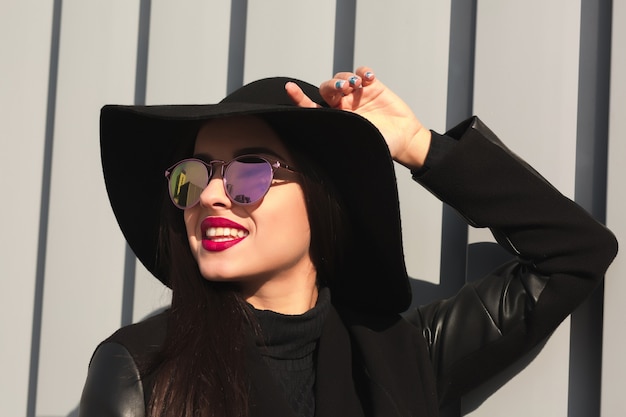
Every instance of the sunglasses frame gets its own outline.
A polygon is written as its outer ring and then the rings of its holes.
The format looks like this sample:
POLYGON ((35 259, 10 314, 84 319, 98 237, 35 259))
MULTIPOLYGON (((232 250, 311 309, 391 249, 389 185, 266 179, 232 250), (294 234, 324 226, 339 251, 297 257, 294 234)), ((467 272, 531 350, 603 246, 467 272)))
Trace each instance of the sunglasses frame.
POLYGON ((279 169, 284 169, 293 173, 299 172, 293 167, 286 164, 277 159, 255 154, 244 154, 236 157, 227 162, 222 160, 212 160, 208 162, 198 158, 187 158, 179 161, 166 170, 164 174, 167 182, 168 193, 173 204, 178 208, 183 210, 195 207, 200 201, 200 197, 194 204, 183 207, 177 203, 172 195, 172 189, 170 185, 171 177, 172 172, 181 164, 192 161, 199 162, 205 166, 207 170, 207 183, 202 190, 204 191, 215 174, 214 165, 220 165, 220 173, 225 194, 233 204, 244 206, 252 205, 256 203, 266 195, 270 188, 274 179, 275 172, 279 169), (259 158, 267 163, 271 169, 271 176, 268 187, 260 197, 253 201, 244 203, 233 199, 227 190, 224 174, 231 163, 247 158, 259 158))

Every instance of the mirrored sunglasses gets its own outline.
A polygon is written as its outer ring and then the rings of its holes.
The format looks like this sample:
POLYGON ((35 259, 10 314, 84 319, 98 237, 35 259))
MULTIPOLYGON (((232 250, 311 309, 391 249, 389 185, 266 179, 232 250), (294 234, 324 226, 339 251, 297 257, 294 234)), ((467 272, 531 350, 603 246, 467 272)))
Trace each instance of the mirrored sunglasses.
POLYGON ((208 185, 215 172, 215 167, 220 166, 225 193, 233 203, 240 205, 251 205, 263 198, 268 191, 274 178, 274 172, 278 169, 285 169, 292 172, 296 172, 291 167, 276 160, 271 160, 258 155, 242 155, 228 162, 215 160, 208 162, 194 158, 182 160, 165 171, 165 176, 168 181, 168 188, 170 197, 174 205, 181 209, 191 208, 199 202, 201 193, 208 185))

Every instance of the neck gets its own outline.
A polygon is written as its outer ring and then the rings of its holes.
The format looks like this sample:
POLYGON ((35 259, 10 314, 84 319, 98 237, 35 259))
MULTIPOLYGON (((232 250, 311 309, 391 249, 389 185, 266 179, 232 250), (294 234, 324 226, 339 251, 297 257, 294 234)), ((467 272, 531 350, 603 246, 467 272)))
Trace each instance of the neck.
POLYGON ((258 310, 268 310, 287 315, 300 315, 312 309, 316 304, 318 296, 318 289, 316 283, 316 274, 314 268, 305 274, 299 275, 298 279, 283 277, 275 277, 265 281, 260 285, 241 284, 241 288, 244 299, 258 310))

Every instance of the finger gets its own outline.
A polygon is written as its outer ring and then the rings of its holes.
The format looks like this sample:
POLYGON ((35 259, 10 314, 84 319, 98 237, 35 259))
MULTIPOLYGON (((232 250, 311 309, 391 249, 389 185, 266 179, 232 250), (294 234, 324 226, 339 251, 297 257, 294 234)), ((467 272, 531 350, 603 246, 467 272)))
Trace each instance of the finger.
POLYGON ((370 84, 374 81, 376 77, 374 72, 371 67, 363 66, 362 66, 357 68, 355 72, 362 80, 362 86, 366 86, 370 84))
POLYGON ((287 82, 285 85, 285 89, 288 95, 295 105, 300 107, 311 108, 315 108, 322 107, 316 103, 308 97, 296 83, 292 82, 287 82))
POLYGON ((335 73, 334 79, 338 81, 343 80, 347 81, 349 87, 350 87, 354 89, 361 87, 362 81, 361 76, 355 73, 351 72, 340 72, 336 74, 335 73))
POLYGON ((322 83, 319 90, 321 95, 325 102, 329 104, 332 107, 338 107, 343 97, 353 89, 349 86, 349 82, 345 79, 333 78, 322 83))

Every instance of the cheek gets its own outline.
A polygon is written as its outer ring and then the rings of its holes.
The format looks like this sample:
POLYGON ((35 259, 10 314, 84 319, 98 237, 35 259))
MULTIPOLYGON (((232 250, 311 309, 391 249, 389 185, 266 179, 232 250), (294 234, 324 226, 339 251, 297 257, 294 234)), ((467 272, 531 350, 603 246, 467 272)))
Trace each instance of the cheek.
POLYGON ((197 250, 201 244, 197 235, 197 221, 199 214, 196 206, 190 209, 185 210, 183 214, 184 221, 188 240, 192 254, 197 260, 197 250))
POLYGON ((282 209, 273 211, 273 218, 272 222, 277 225, 276 229, 283 236, 276 236, 286 242, 290 245, 294 245, 294 249, 298 250, 306 249, 307 251, 310 244, 310 228, 308 216, 303 194, 299 187, 297 192, 293 193, 287 198, 282 200, 282 209))
POLYGON ((294 231, 304 238, 307 242, 307 246, 310 242, 310 226, 308 216, 308 214, 303 200, 302 203, 293 208, 295 215, 293 219, 293 225, 294 231))

